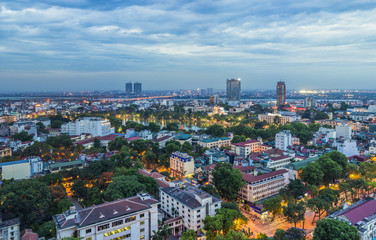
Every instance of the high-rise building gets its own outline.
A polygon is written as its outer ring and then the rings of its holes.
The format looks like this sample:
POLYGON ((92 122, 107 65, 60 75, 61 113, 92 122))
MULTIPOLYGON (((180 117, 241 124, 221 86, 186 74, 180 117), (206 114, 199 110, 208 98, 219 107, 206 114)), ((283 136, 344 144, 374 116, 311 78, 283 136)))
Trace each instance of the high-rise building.
POLYGON ((285 130, 276 134, 275 139, 275 147, 282 150, 286 151, 288 147, 292 145, 292 136, 290 131, 289 130, 285 130))
POLYGON ((280 80, 277 84, 277 105, 278 107, 282 106, 286 104, 286 87, 285 82, 281 81, 280 80))
POLYGON ((239 101, 241 98, 241 84, 240 79, 227 79, 226 84, 226 94, 227 100, 239 101))
POLYGON ((133 83, 131 82, 129 82, 125 84, 125 88, 126 94, 131 94, 133 91, 133 83))
POLYGON ((212 96, 214 92, 213 89, 214 88, 207 88, 207 94, 208 96, 212 96))
POLYGON ((142 92, 142 84, 138 82, 135 82, 134 85, 134 93, 139 94, 142 92))
POLYGON ((304 107, 307 108, 315 108, 316 106, 316 99, 312 97, 307 97, 304 101, 304 107))

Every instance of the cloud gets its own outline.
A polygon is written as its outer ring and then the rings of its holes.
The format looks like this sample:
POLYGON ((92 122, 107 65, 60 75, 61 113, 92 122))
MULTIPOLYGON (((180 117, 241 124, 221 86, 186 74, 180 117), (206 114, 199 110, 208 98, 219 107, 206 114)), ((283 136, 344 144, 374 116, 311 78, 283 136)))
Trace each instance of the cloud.
MULTIPOLYGON (((282 1, 278 0, 256 1, 227 0, 177 1, 115 1, 27 0, 10 0, 0 2, 0 59, 6 59, 0 66, 0 78, 3 74, 10 79, 12 75, 8 72, 46 72, 50 74, 72 73, 107 72, 119 76, 115 72, 155 72, 155 76, 162 72, 200 72, 204 76, 213 73, 249 74, 251 72, 259 72, 258 77, 260 81, 263 73, 266 78, 282 74, 288 79, 296 76, 294 72, 297 69, 308 72, 312 69, 325 69, 332 77, 334 69, 353 67, 351 77, 362 71, 362 76, 375 76, 375 70, 371 66, 376 62, 376 40, 374 36, 376 29, 376 4, 372 1, 363 0, 353 1, 282 1), (270 69, 277 71, 271 75, 270 69), (363 68, 357 67, 361 64, 365 64, 363 68), (333 70, 328 69, 329 64, 333 70)), ((191 85, 182 82, 182 87, 191 85)), ((247 86, 246 77, 242 77, 247 86)))

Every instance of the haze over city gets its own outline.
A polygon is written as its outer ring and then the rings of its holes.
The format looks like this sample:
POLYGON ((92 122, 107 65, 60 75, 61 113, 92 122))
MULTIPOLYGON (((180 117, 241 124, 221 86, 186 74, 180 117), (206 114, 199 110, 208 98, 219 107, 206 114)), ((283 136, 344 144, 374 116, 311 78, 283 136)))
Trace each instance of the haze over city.
POLYGON ((71 90, 98 90, 123 89, 126 81, 141 81, 146 90, 163 89, 201 88, 212 87, 224 90, 226 78, 242 78, 242 89, 274 89, 276 81, 287 81, 290 89, 316 88, 374 88, 376 72, 375 63, 376 2, 367 0, 351 1, 166 1, 105 1, 65 0, 47 1, 41 0, 25 1, 3 0, 0 4, 0 81, 2 91, 71 90))

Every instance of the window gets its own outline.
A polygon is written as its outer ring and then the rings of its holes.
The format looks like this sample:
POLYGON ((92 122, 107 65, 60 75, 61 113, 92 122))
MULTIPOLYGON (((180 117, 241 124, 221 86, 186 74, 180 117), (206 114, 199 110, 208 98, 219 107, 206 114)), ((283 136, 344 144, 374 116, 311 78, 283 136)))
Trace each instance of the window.
POLYGON ((126 231, 130 230, 132 228, 129 226, 125 227, 112 231, 108 232, 107 231, 104 235, 104 237, 106 237, 116 234, 126 231))
POLYGON ((97 230, 98 228, 98 232, 99 231, 106 229, 110 227, 110 224, 106 224, 104 225, 98 226, 97 230))
POLYGON ((145 239, 145 235, 144 235, 139 238, 141 239, 145 239))
POLYGON ((145 232, 145 228, 141 228, 143 229, 140 229, 140 233, 141 233, 145 232))
POLYGON ((91 229, 86 229, 86 234, 91 233, 91 229))
POLYGON ((200 213, 200 210, 198 210, 197 213, 200 213))
POLYGON ((112 227, 113 227, 123 224, 123 220, 117 220, 119 221, 112 222, 112 227))
POLYGON ((130 221, 135 221, 136 219, 135 215, 134 217, 133 215, 132 217, 125 219, 125 223, 132 222, 130 221))
POLYGON ((145 223, 145 221, 141 221, 140 224, 140 225, 144 225, 145 223))
POLYGON ((140 214, 140 218, 143 218, 144 216, 144 214, 140 214))
POLYGON ((84 240, 92 240, 92 237, 89 237, 84 240))

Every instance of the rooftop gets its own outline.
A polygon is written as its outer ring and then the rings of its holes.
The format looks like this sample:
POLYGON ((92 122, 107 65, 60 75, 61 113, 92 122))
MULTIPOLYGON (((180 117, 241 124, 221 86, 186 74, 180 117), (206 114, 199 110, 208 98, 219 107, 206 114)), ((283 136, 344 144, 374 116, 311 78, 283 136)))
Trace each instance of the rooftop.
POLYGON ((268 173, 257 176, 255 176, 251 174, 246 173, 242 173, 243 175, 243 180, 247 182, 251 183, 259 181, 272 177, 284 174, 288 172, 286 169, 281 169, 279 170, 278 170, 268 173))

